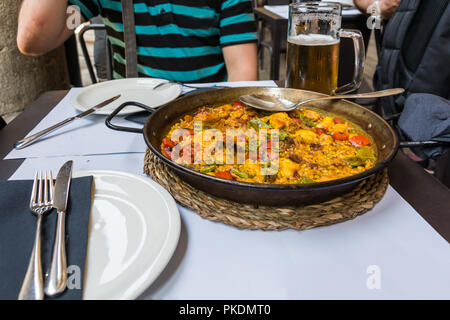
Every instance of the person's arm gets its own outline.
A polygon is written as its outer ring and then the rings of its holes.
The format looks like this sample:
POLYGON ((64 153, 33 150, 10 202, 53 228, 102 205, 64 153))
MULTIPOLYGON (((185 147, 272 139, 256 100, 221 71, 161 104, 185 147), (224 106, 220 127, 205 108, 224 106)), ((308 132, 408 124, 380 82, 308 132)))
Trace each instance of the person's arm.
POLYGON ((258 80, 258 70, 257 49, 255 43, 247 43, 245 44, 241 44, 229 46, 223 48, 223 53, 226 65, 228 76, 228 81, 254 81, 258 80))
MULTIPOLYGON (((384 19, 389 19, 395 12, 400 2, 400 0, 379 0, 379 6, 381 17, 384 19)), ((354 0, 355 5, 360 11, 364 13, 368 13, 367 11, 370 6, 376 1, 374 0, 354 0)))
MULTIPOLYGON (((70 14, 66 13, 68 4, 68 0, 24 0, 19 15, 17 41, 18 47, 21 53, 35 56, 44 54, 61 45, 69 36, 73 34, 74 30, 67 27, 67 21, 72 18, 70 14)), ((81 16, 81 22, 85 21, 81 16)))
POLYGON ((256 42, 257 42, 256 25, 254 19, 252 4, 250 0, 222 0, 221 6, 220 23, 220 41, 228 75, 228 81, 250 81, 257 80, 258 76, 258 64, 256 42))
POLYGON ((375 0, 354 0, 354 3, 357 8, 363 13, 367 13, 367 10, 369 7, 375 0))

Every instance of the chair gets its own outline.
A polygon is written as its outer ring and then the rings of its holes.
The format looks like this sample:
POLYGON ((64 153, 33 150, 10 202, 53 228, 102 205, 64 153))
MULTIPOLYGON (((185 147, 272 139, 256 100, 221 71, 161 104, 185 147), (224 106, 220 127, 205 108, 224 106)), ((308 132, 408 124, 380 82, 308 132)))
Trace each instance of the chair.
MULTIPOLYGON (((384 119, 388 121, 394 128, 398 134, 399 138, 402 142, 405 147, 409 147, 411 149, 415 147, 429 146, 430 147, 435 146, 448 145, 448 143, 429 141, 422 143, 408 141, 408 139, 403 133, 398 125, 398 120, 402 113, 397 113, 389 116, 384 116, 384 119)), ((450 189, 450 152, 448 152, 435 159, 435 167, 433 175, 436 178, 446 186, 450 189)), ((380 52, 383 35, 380 29, 375 29, 374 32, 378 58, 380 56, 380 52)), ((383 111, 380 102, 378 98, 374 106, 374 111, 383 117, 383 111)), ((423 161, 415 161, 420 165, 425 168, 429 163, 430 159, 423 161)))
MULTIPOLYGON (((282 54, 286 54, 286 49, 287 41, 280 41, 279 35, 287 35, 287 21, 270 20, 271 24, 270 27, 266 25, 266 19, 258 19, 257 15, 258 31, 258 52, 261 68, 263 68, 264 64, 264 53, 262 49, 264 48, 268 49, 271 59, 270 67, 271 66, 270 78, 273 80, 279 80, 279 56, 275 56, 277 53, 282 54), (267 27, 271 28, 272 34, 270 41, 265 41, 265 30, 267 27), (274 37, 274 31, 275 27, 277 31, 277 37, 274 37)), ((290 4, 293 0, 262 0, 262 6, 269 5, 286 5, 290 4)), ((254 6, 256 6, 257 0, 254 1, 254 6)))
POLYGON ((4 128, 4 126, 5 128, 7 124, 6 123, 0 115, 0 130, 4 128))
POLYGON ((77 43, 76 35, 74 34, 65 41, 64 45, 67 63, 68 72, 69 74, 70 84, 75 87, 81 87, 82 85, 80 65, 78 56, 77 43))
MULTIPOLYGON (((78 32, 78 41, 79 41, 83 56, 85 60, 88 70, 92 83, 97 83, 98 81, 94 71, 93 65, 90 58, 87 48, 85 38, 84 40, 84 35, 87 31, 94 30, 106 30, 105 24, 90 24, 86 24, 81 27, 78 32)), ((113 79, 113 71, 112 52, 111 45, 108 39, 106 41, 106 47, 107 75, 108 79, 111 80, 113 79)))

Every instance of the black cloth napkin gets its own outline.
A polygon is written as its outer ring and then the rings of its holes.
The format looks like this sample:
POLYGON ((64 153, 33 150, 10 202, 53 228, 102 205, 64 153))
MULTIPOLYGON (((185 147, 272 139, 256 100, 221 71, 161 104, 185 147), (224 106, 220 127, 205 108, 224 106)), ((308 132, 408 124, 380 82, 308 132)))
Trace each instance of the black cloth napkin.
MULTIPOLYGON (((33 181, 0 181, 0 299, 17 299, 28 265, 34 243, 36 227, 36 217, 29 209, 29 204, 33 181)), ((70 300, 82 299, 82 290, 84 275, 87 242, 88 238, 88 227, 91 205, 91 195, 92 177, 83 177, 72 180, 66 219, 66 243, 67 265, 72 267, 68 269, 68 279, 72 289, 67 289, 59 296, 53 299, 70 300)), ((47 273, 50 265, 55 234, 57 217, 56 210, 52 209, 42 219, 41 240, 42 251, 41 251, 43 274, 47 273)))
MULTIPOLYGON (((433 94, 411 94, 406 100, 404 108, 400 117, 398 124, 407 137, 413 141, 426 141, 431 140, 441 142, 450 143, 450 100, 434 95, 433 94)), ((428 157, 435 158, 445 153, 449 148, 445 145, 436 147, 420 148, 428 157)))

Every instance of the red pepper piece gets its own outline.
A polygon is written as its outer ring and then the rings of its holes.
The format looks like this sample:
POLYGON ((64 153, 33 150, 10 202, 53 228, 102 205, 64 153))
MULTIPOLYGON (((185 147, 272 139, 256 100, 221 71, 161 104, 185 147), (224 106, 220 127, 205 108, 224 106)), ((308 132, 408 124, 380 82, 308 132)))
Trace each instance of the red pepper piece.
POLYGON ((172 159, 171 155, 171 151, 170 147, 166 147, 163 149, 163 153, 167 158, 172 159))
POLYGON ((296 118, 293 118, 291 119, 300 125, 302 124, 302 121, 296 118))
POLYGON ((348 137, 350 137, 346 134, 339 133, 335 133, 334 132, 333 137, 336 140, 343 141, 348 140, 348 137))
POLYGON ((223 179, 232 180, 233 178, 230 172, 226 171, 220 171, 215 173, 216 176, 223 179))
POLYGON ((371 144, 370 140, 364 136, 360 135, 356 136, 354 136, 349 139, 350 143, 353 145, 358 147, 363 146, 367 146, 371 144))
POLYGON ((175 143, 171 140, 167 138, 163 138, 163 140, 162 141, 164 146, 167 147, 173 148, 175 147, 175 143))

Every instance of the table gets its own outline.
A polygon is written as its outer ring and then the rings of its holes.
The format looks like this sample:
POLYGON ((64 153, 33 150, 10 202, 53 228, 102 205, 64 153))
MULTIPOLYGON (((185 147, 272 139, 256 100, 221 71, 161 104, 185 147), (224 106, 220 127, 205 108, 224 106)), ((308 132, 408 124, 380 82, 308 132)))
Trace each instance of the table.
MULTIPOLYGON (((404 155, 403 153, 399 152, 389 167, 390 184, 443 238, 450 242, 450 190, 431 175, 427 173, 418 165, 404 155)), ((68 92, 63 90, 61 91, 52 91, 44 93, 34 102, 26 108, 24 112, 11 122, 7 127, 0 131, 0 157, 3 159, 10 151, 14 143, 24 137, 68 92)), ((0 160, 0 179, 8 179, 17 169, 24 160, 18 159, 13 160, 0 160)))
MULTIPOLYGON (((283 256, 277 256, 279 245, 289 247, 287 242, 303 241, 303 251, 315 245, 325 250, 321 255, 313 255, 309 252, 289 251, 302 261, 305 255, 316 260, 306 264, 311 273, 320 261, 328 255, 336 255, 335 251, 326 250, 327 246, 320 242, 322 236, 337 227, 343 227, 348 232, 353 232, 351 226, 342 224, 320 229, 302 232, 290 231, 269 233, 252 231, 243 231, 205 220, 180 207, 184 222, 180 242, 174 257, 158 280, 144 293, 142 297, 179 299, 187 296, 192 299, 205 298, 200 292, 215 292, 210 298, 227 298, 244 299, 256 294, 256 298, 305 297, 301 291, 292 292, 293 275, 297 276, 296 282, 301 281, 311 288, 311 284, 320 279, 299 278, 299 274, 292 274, 293 270, 283 273, 283 264, 276 264, 283 256), (235 258, 234 253, 241 258, 246 256, 245 246, 231 247, 227 251, 215 250, 215 245, 226 243, 226 236, 243 236, 252 242, 247 246, 256 245, 272 248, 263 250, 272 254, 270 261, 259 255, 251 255, 247 257, 247 261, 260 266, 262 270, 274 270, 279 277, 269 277, 261 282, 262 276, 258 270, 246 268, 245 261, 235 260, 243 265, 237 263, 227 276, 223 270, 212 270, 205 281, 199 283, 195 280, 202 279, 206 274, 196 272, 203 262, 208 262, 207 266, 214 266, 215 259, 223 259, 230 261, 235 258), (240 295, 236 296, 233 287, 228 284, 236 280, 228 277, 238 276, 242 274, 248 275, 247 282, 241 283, 240 295), (253 291, 255 286, 279 290, 260 293, 253 291), (283 292, 285 285, 291 289, 283 292), (205 245, 205 237, 211 240, 205 245), (205 254, 212 261, 205 260, 205 254), (221 290, 212 290, 216 286, 221 290), (190 290, 197 293, 190 295, 190 290), (317 236, 307 237, 313 234, 317 236), (280 281, 279 284, 272 281, 280 281)), ((450 211, 449 190, 400 152, 390 166, 391 185, 446 241, 450 243, 450 221, 447 216, 450 211)), ((45 93, 3 130, 0 130, 0 154, 3 158, 10 150, 13 143, 21 138, 41 120, 65 95, 67 91, 53 91, 45 93)), ((333 260, 338 264, 322 275, 321 285, 337 277, 339 282, 335 292, 328 293, 331 297, 356 298, 352 295, 342 296, 341 291, 345 278, 339 279, 338 275, 341 270, 350 272, 343 261, 333 260)), ((22 160, 0 160, 0 179, 8 179, 21 164, 22 160)), ((405 272, 402 279, 409 281, 419 269, 413 266, 412 274, 408 274, 408 263, 402 260, 395 268, 393 275, 405 272)), ((442 283, 442 267, 437 273, 429 274, 435 278, 430 282, 427 274, 421 278, 423 287, 429 283, 442 283)), ((306 299, 319 298, 326 294, 319 285, 311 295, 307 292, 306 299)), ((357 223, 370 220, 377 216, 376 222, 383 218, 383 214, 370 216, 370 212, 354 221, 357 223)), ((391 256, 396 253, 396 248, 391 248, 389 243, 380 249, 381 254, 391 256)), ((409 249, 409 241, 401 239, 400 244, 408 247, 407 251, 414 252, 414 247, 409 249)), ((366 297, 377 297, 376 293, 363 288, 366 297)), ((384 223, 377 226, 381 238, 386 228, 384 223)), ((334 238, 347 245, 346 232, 342 238, 334 238)), ((401 297, 408 296, 408 290, 401 289, 401 297)), ((428 247, 422 245, 421 252, 428 252, 428 247)), ((394 224, 400 228, 403 222, 397 220, 394 224)), ((364 271, 368 264, 356 266, 364 271)), ((446 256, 447 248, 443 247, 442 256, 446 256)), ((382 206, 388 206, 390 200, 386 200, 382 206)), ((371 233, 377 241, 378 233, 371 233)), ((434 290, 429 285, 427 290, 434 290)), ((366 224, 362 222, 363 231, 366 224)), ((364 280, 358 284, 366 284, 364 280)), ((352 252, 351 246, 347 251, 352 252)), ((421 242, 416 242, 419 247, 421 242)))
MULTIPOLYGON (((260 45, 271 48, 270 78, 274 80, 279 80, 280 55, 283 49, 286 49, 287 28, 288 20, 270 11, 263 7, 258 7, 254 9, 256 21, 262 21, 262 26, 260 27, 268 26, 271 36, 271 42, 269 43, 264 41, 264 39, 259 39, 260 45)), ((340 53, 338 84, 339 86, 351 82, 353 75, 353 69, 345 66, 354 66, 354 55, 353 44, 351 40, 345 39, 346 40, 341 42, 340 53)), ((366 19, 364 15, 360 14, 349 15, 343 16, 342 23, 342 28, 349 29, 356 29, 362 31, 366 49, 367 48, 370 36, 370 31, 366 25, 366 19)))

